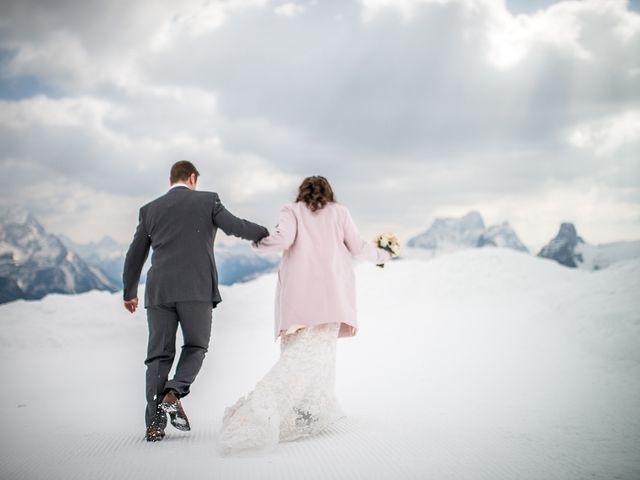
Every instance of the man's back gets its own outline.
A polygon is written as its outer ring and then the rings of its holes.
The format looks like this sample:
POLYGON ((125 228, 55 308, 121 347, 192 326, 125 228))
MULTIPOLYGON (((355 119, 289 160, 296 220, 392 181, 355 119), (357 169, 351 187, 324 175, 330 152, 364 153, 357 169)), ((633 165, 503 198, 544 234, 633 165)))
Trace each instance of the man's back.
POLYGON ((139 224, 126 257, 123 278, 126 299, 137 296, 137 283, 149 249, 153 249, 151 267, 148 273, 145 294, 145 306, 150 306, 183 301, 207 301, 217 305, 221 300, 213 251, 213 246, 218 226, 228 234, 255 241, 267 235, 268 231, 263 227, 235 217, 225 209, 216 193, 195 191, 183 186, 176 186, 164 195, 143 206, 140 210, 139 224))
POLYGON ((179 301, 211 301, 216 304, 221 300, 217 287, 217 275, 213 254, 213 245, 217 229, 212 221, 214 202, 218 195, 208 192, 197 192, 184 187, 171 188, 168 193, 144 206, 142 212, 145 229, 150 238, 152 251, 151 267, 147 275, 145 302, 146 306, 179 301))

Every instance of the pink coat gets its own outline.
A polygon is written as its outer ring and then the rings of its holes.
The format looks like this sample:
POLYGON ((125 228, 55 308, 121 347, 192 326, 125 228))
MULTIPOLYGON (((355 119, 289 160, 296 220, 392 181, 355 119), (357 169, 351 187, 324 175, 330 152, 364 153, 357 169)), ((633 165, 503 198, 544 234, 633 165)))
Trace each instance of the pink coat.
POLYGON ((384 263, 392 257, 389 253, 362 239, 347 208, 332 202, 314 213, 302 202, 286 205, 281 209, 279 221, 271 235, 261 240, 256 247, 257 251, 268 252, 284 251, 278 274, 275 308, 275 336, 295 325, 310 326, 334 322, 341 323, 340 336, 354 336, 357 330, 356 295, 352 256, 378 263, 384 263))

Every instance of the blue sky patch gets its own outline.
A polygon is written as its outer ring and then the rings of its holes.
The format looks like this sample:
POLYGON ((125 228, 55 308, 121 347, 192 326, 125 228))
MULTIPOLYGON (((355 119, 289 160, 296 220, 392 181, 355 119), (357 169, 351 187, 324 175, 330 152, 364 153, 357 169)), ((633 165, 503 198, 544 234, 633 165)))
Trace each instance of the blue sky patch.
POLYGON ((26 76, 9 76, 6 71, 8 64, 15 54, 15 52, 4 50, 0 50, 0 99, 5 100, 19 100, 33 97, 39 95, 45 95, 51 97, 56 97, 60 96, 59 90, 42 78, 30 75, 26 76))

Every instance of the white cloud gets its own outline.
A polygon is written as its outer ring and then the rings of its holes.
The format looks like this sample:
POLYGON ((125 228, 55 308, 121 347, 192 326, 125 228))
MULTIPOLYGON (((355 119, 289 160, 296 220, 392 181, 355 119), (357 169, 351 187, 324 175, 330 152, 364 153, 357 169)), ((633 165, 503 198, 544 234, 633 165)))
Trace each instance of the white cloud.
POLYGON ((235 161, 242 165, 229 177, 230 185, 226 188, 230 193, 230 200, 241 202, 249 201, 258 195, 276 192, 283 189, 292 190, 296 187, 299 180, 296 176, 282 173, 263 160, 252 155, 241 155, 235 161))
MULTIPOLYGON (((374 233, 386 224, 409 235, 423 229, 433 216, 484 208, 486 217, 529 211, 530 224, 522 223, 524 241, 565 215, 581 218, 583 210, 603 208, 597 222, 620 225, 610 230, 626 237, 637 231, 640 220, 628 214, 640 201, 638 179, 638 83, 640 49, 639 16, 629 11, 624 1, 565 1, 529 15, 511 15, 502 0, 465 1, 459 0, 372 0, 337 2, 226 1, 138 2, 127 6, 62 0, 53 9, 48 3, 9 2, 4 10, 9 21, 0 25, 0 48, 8 52, 0 71, 0 79, 19 81, 31 75, 54 87, 59 98, 37 97, 0 103, 0 200, 19 197, 63 226, 65 215, 84 203, 98 216, 113 218, 105 209, 118 198, 151 198, 164 190, 169 165, 182 157, 194 161, 203 174, 200 187, 219 191, 233 212, 251 218, 274 219, 280 203, 291 200, 298 182, 306 175, 322 173, 332 179, 339 198, 350 206, 365 232, 374 233), (66 195, 64 185, 81 185, 87 196, 66 195), (554 202, 540 202, 552 183, 554 202), (601 194, 585 196, 589 184, 601 194), (283 21, 280 15, 295 15, 295 21, 283 21), (107 201, 91 201, 91 192, 107 201)), ((110 227, 91 229, 98 238, 110 227)))
POLYGON ((608 116, 602 119, 585 123, 573 129, 569 137, 569 142, 573 145, 578 148, 592 151, 597 157, 610 156, 620 152, 624 147, 635 146, 637 154, 640 150, 640 110, 634 110, 608 116))
POLYGON ((51 79, 64 88, 84 90, 102 84, 110 84, 120 86, 126 86, 140 81, 134 65, 135 55, 132 51, 122 52, 111 52, 105 55, 94 56, 92 52, 88 51, 81 38, 67 31, 54 31, 47 35, 46 40, 41 42, 25 42, 20 45, 15 55, 8 64, 7 74, 14 76, 35 76, 47 79, 51 79))
POLYGON ((274 11, 276 15, 291 18, 301 14, 306 9, 302 5, 291 2, 287 2, 275 8, 274 11))
MULTIPOLYGON (((597 2, 563 2, 531 15, 524 15, 512 16, 506 11, 506 7, 499 9, 493 9, 494 14, 491 19, 489 28, 487 33, 489 41, 489 60, 496 66, 500 68, 511 68, 524 59, 527 54, 537 47, 544 46, 564 52, 584 61, 592 58, 592 54, 581 42, 582 27, 581 14, 596 14, 603 2, 597 0, 597 2)), ((616 1, 617 8, 624 10, 624 5, 616 1)))
POLYGON ((632 240, 640 238, 640 227, 637 200, 625 199, 621 198, 619 189, 592 182, 587 179, 571 182, 550 182, 543 191, 533 196, 529 195, 513 196, 502 202, 484 205, 483 210, 491 214, 510 219, 512 224, 523 239, 531 245, 541 246, 556 235, 561 222, 573 222, 581 236, 589 243, 602 243, 623 240, 632 240))
POLYGON ((117 118, 116 109, 106 101, 98 98, 84 97, 53 99, 41 95, 19 101, 0 101, 0 126, 17 130, 38 127, 78 127, 96 129, 104 129, 104 120, 106 116, 111 115, 117 118))
POLYGON ((417 9, 429 4, 441 5, 457 3, 463 3, 458 0, 361 0, 363 7, 363 19, 367 22, 374 21, 376 17, 381 16, 390 11, 399 14, 406 22, 411 20, 415 17, 417 9))
POLYGON ((161 50, 174 41, 176 37, 184 34, 195 37, 201 36, 219 28, 227 22, 230 17, 247 9, 264 7, 268 4, 268 0, 227 0, 211 2, 203 2, 190 0, 173 6, 168 12, 168 17, 159 27, 152 37, 151 46, 153 51, 161 50))

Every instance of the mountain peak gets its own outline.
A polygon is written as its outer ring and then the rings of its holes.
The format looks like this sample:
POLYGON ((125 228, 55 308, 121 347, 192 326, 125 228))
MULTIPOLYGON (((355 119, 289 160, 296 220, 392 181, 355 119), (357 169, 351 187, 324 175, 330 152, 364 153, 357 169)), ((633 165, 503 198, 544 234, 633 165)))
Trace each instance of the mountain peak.
POLYGON ((0 205, 0 226, 4 227, 7 225, 14 224, 23 225, 32 222, 38 223, 37 221, 30 211, 21 206, 9 204, 10 205, 0 205))
POLYGON ((590 270, 597 270, 609 267, 612 264, 640 257, 640 240, 636 241, 617 242, 595 245, 586 243, 578 234, 574 225, 569 222, 563 222, 556 236, 538 253, 539 257, 548 258, 568 267, 590 270))
POLYGON ((528 252, 528 248, 521 242, 514 230, 507 221, 502 222, 502 223, 490 226, 481 234, 476 245, 479 247, 489 246, 510 248, 519 251, 528 252))
POLYGON ((569 267, 576 268, 578 264, 583 262, 582 255, 576 251, 577 244, 583 244, 584 240, 578 236, 577 231, 573 223, 563 222, 556 236, 545 246, 541 250, 538 254, 539 257, 553 259, 561 264, 569 267))
POLYGON ((483 218, 478 211, 473 210, 458 218, 450 218, 436 219, 428 230, 409 240, 408 245, 410 247, 430 250, 434 252, 439 251, 450 251, 465 248, 473 248, 487 246, 499 246, 527 252, 527 249, 507 222, 486 227, 483 218))
POLYGON ((569 222, 562 222, 560 228, 556 238, 562 238, 566 239, 571 242, 584 243, 583 239, 577 235, 577 231, 575 225, 569 222))
POLYGON ((66 247, 59 238, 48 233, 33 215, 23 208, 4 207, 0 226, 0 278, 2 287, 0 293, 0 301, 9 301, 21 298, 30 299, 41 298, 49 293, 78 293, 94 289, 115 291, 115 286, 90 269, 88 265, 74 252, 66 247))
POLYGON ((104 235, 100 240, 95 243, 98 245, 104 247, 116 247, 121 244, 118 244, 112 237, 108 235, 104 235))
POLYGON ((484 222, 480 214, 476 211, 471 211, 459 218, 439 218, 434 220, 429 228, 424 232, 410 239, 407 244, 409 247, 435 250, 440 249, 450 250, 459 246, 468 247, 474 247, 480 234, 484 229, 484 222))
POLYGON ((472 210, 463 216, 462 219, 465 223, 484 226, 484 221, 482 216, 478 211, 472 210))

